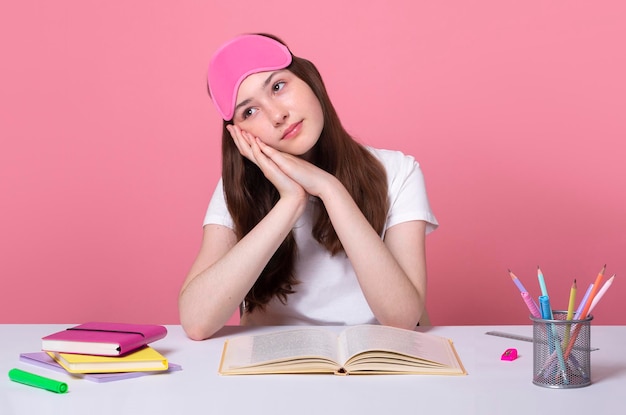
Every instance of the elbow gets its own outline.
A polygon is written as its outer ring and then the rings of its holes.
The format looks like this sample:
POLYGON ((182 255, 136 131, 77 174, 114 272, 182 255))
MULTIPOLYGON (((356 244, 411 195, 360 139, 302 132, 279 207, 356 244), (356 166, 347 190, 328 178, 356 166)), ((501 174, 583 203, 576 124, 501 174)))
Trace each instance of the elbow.
POLYGON ((185 312, 184 308, 181 307, 179 311, 179 317, 181 325, 188 338, 197 341, 206 340, 215 334, 221 327, 215 327, 200 317, 193 315, 193 313, 185 312))
POLYGON ((421 312, 416 309, 404 309, 401 311, 397 310, 394 312, 378 319, 380 324, 403 329, 414 330, 417 326, 422 316, 423 312, 423 308, 421 312))
POLYGON ((178 307, 179 311, 179 317, 180 323, 187 337, 192 340, 199 341, 205 340, 211 337, 215 332, 222 327, 213 328, 209 325, 196 308, 189 305, 189 302, 184 300, 183 293, 181 290, 178 307))
POLYGON ((187 327, 183 326, 185 332, 188 338, 195 341, 200 341, 208 339, 211 335, 206 335, 203 331, 198 329, 199 328, 191 327, 187 327))
POLYGON ((397 317, 399 318, 392 318, 384 320, 379 320, 380 324, 392 327, 410 330, 414 330, 417 326, 419 322, 419 319, 413 318, 397 317))
POLYGON ((184 331, 188 338, 195 341, 200 341, 208 339, 216 333, 219 328, 213 329, 200 324, 195 324, 187 323, 180 321, 184 331))

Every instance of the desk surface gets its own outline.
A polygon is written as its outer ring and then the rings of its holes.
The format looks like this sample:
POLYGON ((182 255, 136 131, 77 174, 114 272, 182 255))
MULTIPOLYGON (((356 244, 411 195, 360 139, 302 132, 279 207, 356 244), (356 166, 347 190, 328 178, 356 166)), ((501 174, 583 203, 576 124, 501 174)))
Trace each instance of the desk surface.
POLYGON ((180 326, 168 326, 168 336, 152 344, 172 362, 183 366, 182 371, 98 384, 20 362, 19 353, 39 351, 41 337, 72 325, 0 325, 0 415, 41 414, 173 414, 188 413, 243 414, 290 413, 296 411, 303 414, 340 413, 369 414, 412 412, 446 414, 610 414, 623 405, 624 386, 626 382, 626 359, 623 352, 626 341, 626 326, 592 326, 591 345, 600 349, 591 354, 592 384, 585 388, 559 390, 540 387, 532 384, 532 343, 487 335, 487 331, 498 331, 526 336, 532 336, 532 326, 458 326, 421 328, 420 330, 451 338, 468 372, 467 376, 437 376, 391 375, 356 376, 306 375, 222 376, 216 372, 224 339, 238 334, 283 329, 288 327, 261 327, 255 328, 225 327, 212 339, 199 342, 188 340, 180 326), (61 395, 9 381, 7 373, 13 367, 66 382, 70 392, 61 395), (518 348, 519 358, 513 362, 499 360, 503 351, 511 347, 518 348))

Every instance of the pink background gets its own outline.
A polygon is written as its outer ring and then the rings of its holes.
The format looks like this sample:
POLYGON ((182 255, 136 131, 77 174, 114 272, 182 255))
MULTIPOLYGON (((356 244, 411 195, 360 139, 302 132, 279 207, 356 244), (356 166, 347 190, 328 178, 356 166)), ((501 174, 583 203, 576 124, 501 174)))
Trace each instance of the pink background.
POLYGON ((595 311, 597 324, 626 324, 623 302, 626 288, 620 277, 626 274, 626 58, 626 7, 622 1, 366 1, 319 0, 310 2, 266 1, 26 1, 4 2, 0 12, 0 198, 0 323, 78 323, 93 319, 178 324, 177 293, 200 244, 202 218, 220 170, 219 118, 206 93, 205 75, 208 59, 218 45, 241 32, 269 31, 285 39, 295 53, 316 62, 347 129, 365 144, 410 152, 421 162, 440 229, 428 237, 429 311, 433 324, 529 324, 528 313, 506 270, 513 269, 535 297, 540 294, 535 272, 538 265, 543 269, 554 308, 565 308, 572 279, 577 278, 580 296, 604 264, 617 281, 595 311))

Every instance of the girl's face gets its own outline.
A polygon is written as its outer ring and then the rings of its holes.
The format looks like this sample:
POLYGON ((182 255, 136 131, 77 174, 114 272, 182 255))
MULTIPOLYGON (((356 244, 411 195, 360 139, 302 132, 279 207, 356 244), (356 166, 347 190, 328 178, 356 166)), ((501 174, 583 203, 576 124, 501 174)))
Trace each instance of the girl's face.
POLYGON ((237 96, 233 122, 243 130, 258 138, 266 144, 276 149, 293 155, 300 156, 306 155, 316 144, 324 125, 323 115, 321 104, 310 87, 306 83, 289 71, 285 69, 276 71, 262 72, 250 75, 240 85, 237 96))

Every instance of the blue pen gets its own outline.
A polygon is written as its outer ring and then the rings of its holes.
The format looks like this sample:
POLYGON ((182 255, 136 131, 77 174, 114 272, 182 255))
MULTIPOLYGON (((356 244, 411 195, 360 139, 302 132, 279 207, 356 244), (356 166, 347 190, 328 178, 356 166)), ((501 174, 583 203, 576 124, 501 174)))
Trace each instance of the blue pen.
MULTIPOLYGON (((549 301, 549 297, 545 295, 541 295, 538 299, 539 300, 540 308, 541 318, 545 320, 553 320, 553 315, 549 301)), ((547 330, 548 338, 548 343, 550 347, 550 353, 554 353, 554 342, 552 336, 552 330, 547 330)))
MULTIPOLYGON (((569 381, 567 376, 566 369, 562 348, 555 325, 551 323, 549 323, 550 328, 547 332, 548 338, 548 344, 550 348, 550 353, 556 352, 564 383, 569 385, 569 381)), ((553 315, 548 296, 543 295, 539 297, 540 309, 541 315, 543 320, 553 320, 553 315)))
MULTIPOLYGON (((541 318, 545 320, 552 320, 553 316, 549 301, 549 296, 543 295, 538 297, 540 308, 541 318)), ((554 353, 554 339, 552 338, 553 330, 547 330, 548 340, 548 344, 550 348, 550 353, 554 353)))
POLYGON ((553 314, 550 306, 549 297, 546 295, 542 295, 538 298, 540 305, 541 318, 545 320, 552 320, 553 318, 553 314))

